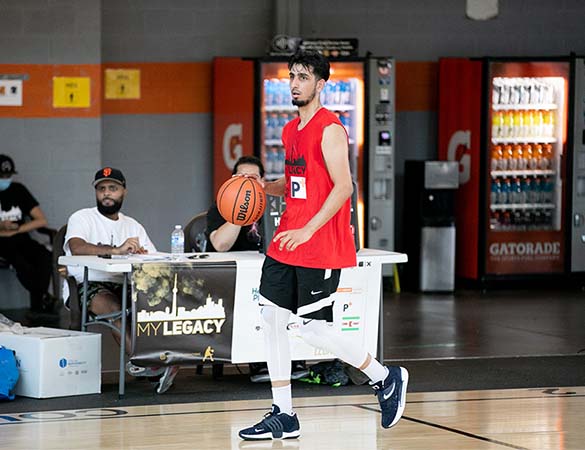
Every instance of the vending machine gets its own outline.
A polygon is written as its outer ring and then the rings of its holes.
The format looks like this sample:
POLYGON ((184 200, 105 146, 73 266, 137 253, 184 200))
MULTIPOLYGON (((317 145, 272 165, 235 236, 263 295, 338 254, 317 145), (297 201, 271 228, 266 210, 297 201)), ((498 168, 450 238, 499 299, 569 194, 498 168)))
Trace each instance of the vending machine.
POLYGON ((456 274, 461 278, 483 281, 551 275, 585 274, 585 76, 583 58, 530 58, 441 59, 439 65, 439 155, 441 159, 459 162, 459 188, 456 201, 457 233, 456 274))
MULTIPOLYGON (((361 247, 394 250, 394 178, 395 64, 391 57, 369 57, 331 60, 331 75, 321 94, 321 103, 336 114, 347 131, 349 139, 349 159, 353 180, 357 189, 357 217, 361 247)), ((297 116, 297 108, 292 105, 289 87, 289 74, 287 60, 280 58, 265 59, 215 58, 213 66, 214 158, 214 193, 230 175, 234 163, 241 155, 248 154, 260 157, 265 167, 267 181, 284 176, 285 154, 281 139, 282 130, 285 124, 297 116)), ((276 227, 284 205, 279 198, 269 198, 265 221, 267 227, 276 227)))

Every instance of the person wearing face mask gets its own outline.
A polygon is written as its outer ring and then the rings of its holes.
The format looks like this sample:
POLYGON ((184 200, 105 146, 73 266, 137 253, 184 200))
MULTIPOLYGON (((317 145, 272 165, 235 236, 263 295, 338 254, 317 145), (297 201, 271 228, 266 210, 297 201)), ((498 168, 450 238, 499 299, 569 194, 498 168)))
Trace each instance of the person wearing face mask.
POLYGON ((35 312, 49 312, 52 308, 52 299, 47 293, 52 270, 51 254, 44 246, 30 237, 28 232, 47 226, 47 220, 36 199, 23 184, 13 181, 13 175, 17 173, 13 160, 9 156, 0 154, 0 254, 15 270, 20 283, 30 292, 31 310, 35 312))
MULTIPOLYGON (((96 172, 93 183, 95 189, 96 207, 81 209, 72 214, 69 219, 63 248, 66 255, 116 255, 143 254, 157 251, 141 224, 133 218, 120 212, 125 197, 127 193, 125 177, 119 169, 104 167, 96 172)), ((88 270, 88 290, 87 294, 88 310, 97 315, 119 312, 121 305, 123 276, 119 274, 88 270)), ((130 375, 148 377, 165 376, 165 371, 170 371, 172 367, 140 367, 128 362, 126 369, 130 375)), ((76 278, 78 286, 79 299, 83 297, 83 268, 68 265, 68 273, 76 278)), ((127 333, 126 349, 131 349, 131 335, 127 333)), ((120 342, 120 333, 112 331, 115 341, 120 342)), ((113 324, 120 328, 120 319, 113 324)))

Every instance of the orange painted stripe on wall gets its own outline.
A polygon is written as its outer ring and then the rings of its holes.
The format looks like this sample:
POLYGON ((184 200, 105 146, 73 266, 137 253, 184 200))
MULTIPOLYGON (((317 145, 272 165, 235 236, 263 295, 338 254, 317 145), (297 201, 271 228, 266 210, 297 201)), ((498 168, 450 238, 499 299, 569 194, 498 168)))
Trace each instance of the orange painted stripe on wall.
POLYGON ((398 112, 403 111, 436 111, 438 107, 438 63, 434 62, 397 62, 396 67, 396 109, 398 112))
POLYGON ((103 73, 108 69, 140 69, 141 99, 103 99, 103 114, 164 114, 187 113, 210 113, 212 109, 211 105, 212 91, 212 66, 210 62, 197 62, 193 63, 103 63, 103 73))
MULTIPOLYGON (((212 113, 212 62, 193 62, 191 63, 108 63, 92 65, 14 65, 0 64, 0 74, 27 74, 28 78, 23 85, 23 107, 0 106, 0 117, 98 117, 102 114, 155 114, 212 113), (53 108, 52 80, 53 76, 87 76, 91 78, 91 106, 87 108, 53 108), (139 69, 141 78, 141 98, 136 100, 120 100, 104 99, 103 79, 104 73, 107 68, 118 69, 139 69)), ((396 111, 437 111, 438 64, 434 62, 397 62, 396 72, 396 111)))
POLYGON ((101 113, 101 65, 64 65, 0 64, 0 74, 4 75, 11 74, 27 75, 28 79, 23 82, 23 103, 22 107, 14 106, 0 106, 0 117, 32 118, 51 117, 99 117, 101 113), (67 77, 90 77, 91 103, 89 108, 53 108, 53 80, 54 76, 67 77))

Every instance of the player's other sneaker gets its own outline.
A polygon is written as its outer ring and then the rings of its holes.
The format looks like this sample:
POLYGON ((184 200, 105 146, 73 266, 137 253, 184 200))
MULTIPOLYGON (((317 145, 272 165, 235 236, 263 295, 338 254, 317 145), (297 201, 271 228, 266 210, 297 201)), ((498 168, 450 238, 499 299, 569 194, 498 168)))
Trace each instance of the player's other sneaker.
POLYGON ((389 372, 386 378, 382 381, 372 384, 372 387, 376 392, 382 413, 382 418, 381 423, 383 428, 389 428, 395 425, 401 418, 405 407, 407 387, 409 376, 407 369, 403 367, 395 366, 385 366, 389 372))
POLYGON ((175 378, 180 369, 180 366, 172 365, 174 366, 168 366, 165 370, 159 381, 157 389, 157 394, 162 394, 166 392, 172 385, 175 378))
POLYGON ((272 410, 264 416, 262 421, 251 427, 244 429, 239 432, 239 437, 246 440, 288 439, 300 437, 300 425, 296 414, 289 415, 285 413, 281 413, 278 405, 272 405, 272 410))
POLYGON ((153 377, 160 376, 165 370, 165 366, 153 367, 147 367, 137 366, 130 361, 126 362, 126 369, 127 373, 133 376, 138 377, 153 377))

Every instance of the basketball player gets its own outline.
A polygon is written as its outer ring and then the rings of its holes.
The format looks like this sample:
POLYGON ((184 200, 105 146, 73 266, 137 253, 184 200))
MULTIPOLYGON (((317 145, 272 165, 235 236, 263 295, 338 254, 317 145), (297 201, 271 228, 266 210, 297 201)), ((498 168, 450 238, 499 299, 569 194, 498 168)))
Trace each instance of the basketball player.
POLYGON ((350 226, 350 198, 353 189, 348 157, 348 135, 336 115, 324 108, 320 102, 320 95, 329 77, 329 63, 321 54, 307 51, 295 54, 288 63, 292 103, 299 108, 299 117, 288 123, 283 130, 282 139, 286 150, 285 177, 265 184, 265 190, 268 195, 285 196, 286 208, 274 237, 270 244, 262 271, 260 288, 263 326, 267 359, 272 388, 273 404, 271 409, 260 422, 239 432, 241 438, 247 440, 296 438, 300 436, 300 425, 297 416, 293 411, 290 378, 291 361, 287 330, 290 312, 296 313, 302 320, 300 335, 309 344, 326 350, 365 373, 377 395, 382 411, 382 427, 388 428, 396 424, 403 414, 409 373, 404 367, 382 365, 365 350, 333 328, 333 301, 329 296, 337 290, 341 268, 356 266, 356 253, 350 226))

